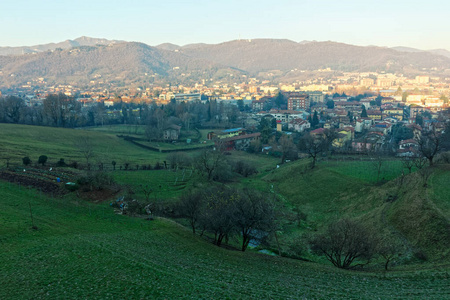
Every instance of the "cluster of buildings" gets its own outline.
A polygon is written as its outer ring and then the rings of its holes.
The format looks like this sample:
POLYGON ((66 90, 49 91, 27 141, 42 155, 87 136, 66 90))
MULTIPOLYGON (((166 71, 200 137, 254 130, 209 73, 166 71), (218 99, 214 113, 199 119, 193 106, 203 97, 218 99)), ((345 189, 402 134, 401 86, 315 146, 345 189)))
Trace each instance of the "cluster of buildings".
POLYGON ((417 139, 423 130, 435 130, 439 132, 444 130, 447 118, 440 113, 445 107, 428 106, 409 103, 400 97, 380 96, 353 97, 338 95, 323 95, 323 102, 311 101, 309 93, 293 92, 284 93, 287 99, 287 110, 277 109, 261 110, 266 104, 261 102, 267 99, 254 101, 255 105, 251 106, 257 118, 270 117, 277 121, 277 131, 300 132, 309 131, 313 135, 322 134, 325 129, 332 129, 336 131, 337 136, 333 143, 334 147, 346 152, 363 152, 381 150, 392 152, 397 151, 399 156, 412 155, 417 149, 417 143, 414 138, 408 139, 408 148, 403 140, 398 145, 394 145, 392 136, 394 127, 405 127, 414 134, 413 137, 417 139), (410 143, 415 144, 413 148, 410 143))
MULTIPOLYGON (((278 130, 293 132, 333 128, 338 131, 339 137, 335 143, 336 147, 360 151, 381 147, 386 144, 393 127, 398 125, 419 127, 426 130, 428 125, 442 131, 444 121, 440 117, 440 112, 449 107, 448 97, 450 93, 450 78, 435 77, 427 75, 419 75, 412 78, 397 74, 369 72, 365 73, 347 72, 335 72, 329 70, 321 70, 315 78, 289 83, 275 83, 255 78, 247 78, 246 82, 232 84, 218 81, 204 80, 191 86, 165 84, 134 87, 119 87, 111 85, 94 85, 81 88, 73 84, 69 85, 47 86, 44 78, 40 78, 35 82, 11 90, 3 91, 3 95, 13 94, 21 96, 29 106, 41 105, 48 94, 61 93, 73 97, 85 107, 103 103, 106 108, 111 107, 118 103, 147 103, 166 104, 172 101, 181 102, 215 101, 244 106, 249 119, 257 120, 268 115, 278 122, 278 130), (275 100, 281 92, 284 101, 277 104, 275 100), (421 119, 421 124, 417 124, 417 116, 426 116, 421 119)), ((228 137, 231 145, 246 144, 246 138, 228 137)), ((398 146, 398 150, 405 150, 404 146, 398 146)), ((236 136, 246 136, 245 132, 236 136)), ((169 136, 175 136, 174 131, 169 136)))

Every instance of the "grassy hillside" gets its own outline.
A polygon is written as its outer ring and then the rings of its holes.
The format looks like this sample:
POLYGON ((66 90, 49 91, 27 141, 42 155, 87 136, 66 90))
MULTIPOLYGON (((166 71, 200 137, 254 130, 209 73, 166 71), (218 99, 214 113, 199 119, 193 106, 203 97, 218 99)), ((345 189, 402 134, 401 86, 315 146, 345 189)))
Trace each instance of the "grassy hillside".
POLYGON ((23 156, 29 156, 33 162, 37 162, 39 156, 44 155, 48 156, 50 162, 55 162, 63 157, 68 164, 72 161, 77 161, 80 163, 85 163, 85 159, 77 144, 77 140, 83 137, 87 137, 91 141, 94 151, 94 157, 90 160, 94 163, 101 161, 109 166, 113 159, 118 163, 117 167, 127 161, 133 165, 138 164, 153 164, 157 161, 161 161, 163 156, 159 153, 146 150, 131 144, 119 138, 114 134, 108 134, 100 132, 70 129, 45 127, 9 124, 0 124, 0 152, 1 166, 7 163, 5 158, 10 157, 12 162, 21 164, 23 156))
POLYGON ((162 219, 151 221, 115 215, 108 206, 91 204, 70 198, 60 199, 50 199, 29 190, 0 182, 0 222, 0 250, 2 254, 0 280, 3 284, 0 293, 1 299, 26 298, 41 299, 60 298, 259 298, 356 298, 444 298, 448 296, 448 272, 442 271, 393 272, 384 275, 337 270, 336 268, 249 252, 232 251, 214 246, 189 232, 184 228, 170 221, 162 219), (34 218, 38 230, 31 229, 30 204, 34 218))
POLYGON ((289 243, 293 233, 312 233, 325 227, 329 222, 344 217, 358 218, 362 221, 373 226, 381 233, 394 235, 405 243, 409 255, 416 255, 428 261, 450 263, 450 200, 448 187, 449 173, 449 165, 441 165, 434 168, 427 189, 423 185, 423 178, 417 173, 409 174, 402 178, 392 179, 402 174, 402 165, 397 161, 389 162, 389 167, 383 171, 382 176, 392 180, 386 183, 376 183, 377 172, 371 166, 371 161, 320 163, 316 169, 312 170, 307 168, 307 162, 296 162, 275 170, 262 179, 272 186, 275 193, 279 194, 293 211, 301 215, 301 221, 292 221, 290 225, 285 228, 285 233, 282 239, 285 243, 289 243))
MULTIPOLYGON (((230 161, 242 160, 257 167, 258 174, 245 178, 237 174, 229 185, 255 188, 271 194, 278 200, 282 221, 278 236, 283 252, 297 242, 306 243, 300 237, 304 234, 314 234, 333 220, 346 216, 358 219, 375 227, 380 233, 393 235, 404 242, 406 251, 397 264, 386 274, 380 272, 376 260, 372 272, 339 271, 326 261, 307 253, 301 256, 324 264, 307 263, 291 259, 263 255, 253 250, 244 253, 213 246, 209 240, 195 236, 189 230, 166 218, 152 221, 117 215, 106 201, 98 204, 77 198, 75 192, 60 198, 49 197, 41 187, 38 192, 29 188, 27 184, 17 185, 0 181, 0 250, 2 254, 0 269, 0 281, 5 283, 0 291, 0 299, 23 298, 264 298, 403 298, 446 298, 450 257, 450 191, 448 186, 450 170, 448 165, 436 165, 425 189, 423 179, 417 172, 399 178, 404 170, 398 161, 385 161, 378 183, 377 173, 370 161, 359 160, 337 160, 321 161, 314 170, 309 169, 307 159, 288 163, 276 168, 280 158, 232 151, 227 157, 230 161), (31 229, 30 206, 37 230, 31 229)), ((144 150, 109 133, 68 129, 0 124, 1 169, 7 156, 20 165, 22 156, 30 156, 35 163, 39 155, 46 154, 53 163, 62 157, 68 162, 75 160, 82 162, 83 158, 74 141, 81 136, 88 136, 93 142, 97 159, 109 162, 114 159, 120 164, 128 160, 132 169, 137 164, 147 164, 167 159, 165 154, 144 150)), ((200 179, 189 171, 149 170, 117 171, 110 172, 117 182, 132 189, 137 200, 145 199, 140 185, 148 185, 154 188, 150 198, 163 202, 174 201, 200 179)), ((55 183, 55 176, 70 175, 65 168, 53 170, 30 168, 25 173, 16 168, 21 173, 55 183)), ((237 237, 229 239, 231 245, 238 243, 237 237)))

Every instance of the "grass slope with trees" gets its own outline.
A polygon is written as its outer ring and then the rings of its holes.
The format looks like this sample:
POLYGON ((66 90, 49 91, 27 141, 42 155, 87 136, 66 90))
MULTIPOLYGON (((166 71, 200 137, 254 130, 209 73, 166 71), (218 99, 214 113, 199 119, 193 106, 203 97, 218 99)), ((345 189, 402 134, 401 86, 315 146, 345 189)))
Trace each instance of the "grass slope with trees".
MULTIPOLYGON (((30 126, 0 124, 2 170, 8 163, 21 166, 24 155, 32 159, 31 174, 53 184, 58 176, 85 176, 93 182, 96 176, 90 175, 102 160, 117 160, 116 170, 108 169, 106 177, 120 185, 112 201, 123 193, 142 202, 146 200, 162 206, 169 205, 168 212, 150 221, 143 217, 129 217, 110 206, 111 201, 97 201, 77 192, 58 194, 48 193, 33 186, 0 180, 0 249, 2 256, 0 280, 4 283, 0 298, 222 298, 382 298, 403 297, 443 299, 448 296, 450 233, 448 186, 449 164, 437 163, 427 171, 415 170, 411 175, 398 160, 384 161, 380 167, 372 161, 339 158, 318 160, 314 169, 309 168, 310 160, 304 159, 277 167, 280 158, 233 151, 224 159, 233 166, 242 161, 257 166, 258 173, 247 176, 234 173, 224 187, 239 190, 245 188, 258 190, 276 203, 278 217, 276 230, 258 246, 245 252, 239 250, 242 236, 234 234, 219 247, 211 243, 213 236, 209 232, 193 234, 187 221, 171 212, 180 198, 193 188, 201 189, 203 178, 197 173, 177 169, 147 170, 132 167, 170 159, 169 155, 139 148, 109 133, 30 126), (315 252, 309 241, 327 232, 329 225, 344 218, 357 222, 385 244, 397 246, 380 248, 368 265, 358 271, 337 269, 319 252, 315 252), (87 136, 92 142, 95 155, 90 158, 94 163, 91 172, 65 167, 55 167, 54 173, 36 165, 40 156, 48 156, 47 165, 54 165, 60 159, 86 161, 83 151, 72 141, 87 136), (257 253, 262 249, 280 252, 283 256, 273 256, 257 253), (129 169, 119 168, 125 162, 129 162, 129 169), (389 266, 389 273, 384 270, 384 265, 389 266)), ((189 159, 196 159, 195 153, 189 152, 189 159)), ((225 185, 209 182, 209 187, 225 185)), ((364 263, 361 256, 354 261, 364 263)))

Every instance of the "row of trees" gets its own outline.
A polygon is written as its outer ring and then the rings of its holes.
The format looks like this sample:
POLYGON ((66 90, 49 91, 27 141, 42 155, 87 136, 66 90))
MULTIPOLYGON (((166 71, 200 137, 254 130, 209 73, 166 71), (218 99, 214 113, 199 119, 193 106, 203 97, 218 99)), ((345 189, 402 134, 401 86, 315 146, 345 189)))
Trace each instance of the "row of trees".
POLYGON ((0 98, 0 123, 9 123, 63 127, 100 126, 98 125, 120 124, 146 125, 149 139, 161 138, 163 128, 169 123, 183 124, 187 130, 205 123, 214 126, 230 126, 237 122, 241 113, 238 107, 221 102, 211 101, 204 103, 178 103, 174 101, 164 106, 158 106, 154 103, 146 104, 126 103, 120 102, 111 108, 105 107, 103 103, 95 103, 89 107, 85 107, 73 97, 61 94, 50 94, 43 100, 42 105, 27 106, 25 100, 19 97, 11 96, 0 98))
POLYGON ((177 208, 179 215, 188 219, 191 227, 194 234, 199 231, 202 236, 206 231, 214 236, 214 244, 219 246, 233 235, 239 235, 242 239, 241 250, 245 251, 253 238, 261 238, 264 234, 273 230, 275 222, 275 214, 274 205, 269 196, 254 190, 239 190, 222 186, 216 186, 206 189, 200 189, 187 192, 182 196, 177 208))
POLYGON ((63 94, 57 95, 48 95, 41 106, 34 107, 30 107, 26 105, 25 101, 21 98, 13 96, 8 96, 4 98, 0 98, 0 122, 5 123, 17 123, 35 125, 43 125, 61 127, 74 127, 87 122, 86 118, 82 118, 81 109, 81 104, 74 99, 63 94))

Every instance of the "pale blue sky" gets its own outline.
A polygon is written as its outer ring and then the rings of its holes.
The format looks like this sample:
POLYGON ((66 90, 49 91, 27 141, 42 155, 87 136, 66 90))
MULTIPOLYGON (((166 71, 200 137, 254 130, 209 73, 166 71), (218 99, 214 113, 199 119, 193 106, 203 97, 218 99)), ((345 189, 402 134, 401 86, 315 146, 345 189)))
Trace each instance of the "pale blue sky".
POLYGON ((342 0, 301 0, 297 1, 281 0, 276 1, 262 0, 232 0, 228 1, 200 0, 183 1, 169 0, 162 1, 126 0, 61 0, 57 1, 43 0, 0 0, 0 46, 19 46, 58 42, 83 36, 143 42, 153 46, 166 42, 182 45, 190 43, 218 43, 240 38, 284 38, 296 41, 309 40, 325 41, 329 40, 359 45, 396 46, 404 46, 425 49, 445 48, 450 50, 450 2, 442 0, 417 1, 391 0, 364 1, 342 0))

